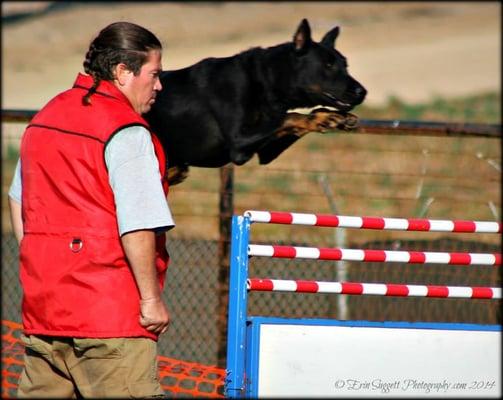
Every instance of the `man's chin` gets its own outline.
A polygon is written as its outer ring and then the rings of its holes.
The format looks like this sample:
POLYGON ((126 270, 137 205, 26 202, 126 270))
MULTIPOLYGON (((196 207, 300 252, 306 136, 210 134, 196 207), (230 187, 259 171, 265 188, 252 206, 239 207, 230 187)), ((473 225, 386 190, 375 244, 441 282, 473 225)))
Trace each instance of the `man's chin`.
POLYGON ((150 103, 149 105, 145 105, 142 109, 140 114, 145 114, 147 113, 151 110, 152 106, 150 103))

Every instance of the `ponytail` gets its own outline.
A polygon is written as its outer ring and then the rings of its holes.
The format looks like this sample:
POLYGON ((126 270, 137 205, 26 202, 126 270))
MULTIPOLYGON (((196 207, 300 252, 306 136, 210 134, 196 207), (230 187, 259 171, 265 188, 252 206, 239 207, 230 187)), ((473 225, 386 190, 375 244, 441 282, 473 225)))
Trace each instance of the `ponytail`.
POLYGON ((100 81, 100 79, 94 78, 94 82, 91 88, 90 88, 85 96, 84 95, 82 99, 82 103, 84 106, 88 106, 91 105, 91 101, 90 97, 95 93, 99 85, 100 81))

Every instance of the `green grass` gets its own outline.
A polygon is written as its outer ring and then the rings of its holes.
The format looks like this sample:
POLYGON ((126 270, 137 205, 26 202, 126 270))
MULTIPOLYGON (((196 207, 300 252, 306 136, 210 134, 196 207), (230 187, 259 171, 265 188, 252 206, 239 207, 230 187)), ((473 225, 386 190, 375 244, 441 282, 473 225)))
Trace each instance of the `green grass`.
POLYGON ((378 107, 371 107, 363 105, 358 107, 355 113, 362 119, 392 119, 447 122, 474 123, 482 123, 501 124, 501 93, 489 92, 476 95, 452 99, 440 97, 436 97, 425 103, 409 104, 395 97, 390 97, 385 105, 378 107))

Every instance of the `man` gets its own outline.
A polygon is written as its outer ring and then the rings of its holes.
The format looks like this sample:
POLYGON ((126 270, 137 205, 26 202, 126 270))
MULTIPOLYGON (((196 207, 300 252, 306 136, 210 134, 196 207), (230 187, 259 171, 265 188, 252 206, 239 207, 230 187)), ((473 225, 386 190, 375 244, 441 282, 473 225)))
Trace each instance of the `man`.
POLYGON ((26 347, 25 366, 19 384, 18 397, 139 397, 162 396, 157 367, 157 338, 168 329, 169 313, 161 297, 169 257, 165 248, 165 231, 175 226, 166 200, 165 159, 160 142, 148 131, 148 125, 141 115, 149 110, 161 86, 159 79, 162 45, 150 31, 132 23, 118 22, 105 27, 92 42, 84 62, 85 75, 79 74, 72 88, 53 98, 31 121, 22 138, 19 163, 9 194, 12 224, 20 245, 20 276, 23 292, 22 315, 26 347))

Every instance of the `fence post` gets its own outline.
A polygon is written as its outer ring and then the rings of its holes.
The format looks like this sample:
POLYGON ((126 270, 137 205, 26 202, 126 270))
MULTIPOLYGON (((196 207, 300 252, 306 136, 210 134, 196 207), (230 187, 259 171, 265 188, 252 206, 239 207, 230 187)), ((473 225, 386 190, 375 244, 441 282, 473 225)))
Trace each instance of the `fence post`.
MULTIPOLYGON (((330 207, 331 213, 335 215, 340 214, 326 174, 319 175, 319 182, 321 185, 330 207)), ((347 296, 339 296, 335 299, 330 301, 330 308, 329 312, 333 311, 332 306, 333 302, 336 301, 335 317, 340 320, 348 320, 348 311, 347 296)), ((335 281, 347 281, 347 264, 343 261, 335 261, 335 281)), ((342 248, 346 247, 346 235, 344 229, 334 229, 334 241, 335 247, 342 248)))
POLYGON ((233 198, 233 189, 234 169, 232 163, 220 168, 220 189, 219 212, 219 225, 218 258, 219 265, 218 276, 218 298, 217 321, 218 340, 217 359, 217 365, 221 367, 225 366, 226 356, 227 330, 228 288, 229 290, 229 254, 231 231, 231 221, 234 213, 233 198))

